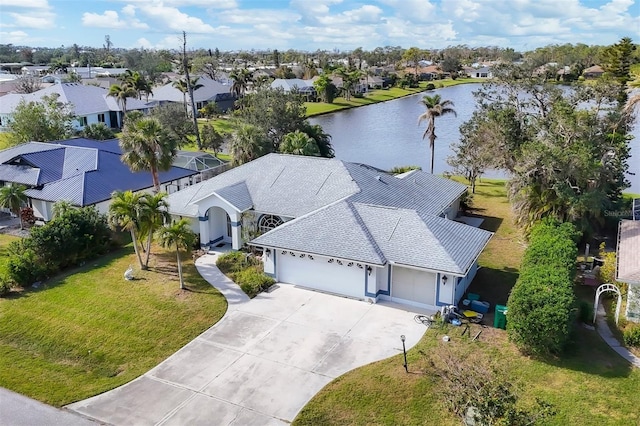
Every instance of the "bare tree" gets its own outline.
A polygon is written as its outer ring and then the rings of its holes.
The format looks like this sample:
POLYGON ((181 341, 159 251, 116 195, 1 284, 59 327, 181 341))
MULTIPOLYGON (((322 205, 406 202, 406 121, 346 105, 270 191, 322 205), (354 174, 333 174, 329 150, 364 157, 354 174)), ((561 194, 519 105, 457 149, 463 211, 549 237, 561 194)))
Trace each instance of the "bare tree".
POLYGON ((183 47, 182 58, 183 66, 187 88, 189 95, 191 103, 192 111, 192 119, 193 119, 197 145, 199 150, 202 150, 202 143, 198 126, 197 119, 197 110, 196 105, 194 99, 194 89, 191 83, 189 72, 189 66, 187 57, 186 52, 186 45, 187 41, 186 37, 186 33, 187 32, 183 31, 183 47))
POLYGON ((42 88, 42 83, 40 79, 34 76, 29 75, 25 75, 20 77, 15 80, 15 92, 22 94, 27 94, 35 92, 42 88))

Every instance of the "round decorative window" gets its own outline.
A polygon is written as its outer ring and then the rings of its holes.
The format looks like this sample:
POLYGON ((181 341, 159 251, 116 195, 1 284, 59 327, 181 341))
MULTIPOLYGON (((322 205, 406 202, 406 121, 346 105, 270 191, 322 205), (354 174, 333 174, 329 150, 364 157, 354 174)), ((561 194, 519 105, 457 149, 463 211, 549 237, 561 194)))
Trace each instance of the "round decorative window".
POLYGON ((280 217, 272 215, 264 215, 259 218, 258 224, 258 229, 261 234, 269 231, 283 224, 284 222, 280 217))

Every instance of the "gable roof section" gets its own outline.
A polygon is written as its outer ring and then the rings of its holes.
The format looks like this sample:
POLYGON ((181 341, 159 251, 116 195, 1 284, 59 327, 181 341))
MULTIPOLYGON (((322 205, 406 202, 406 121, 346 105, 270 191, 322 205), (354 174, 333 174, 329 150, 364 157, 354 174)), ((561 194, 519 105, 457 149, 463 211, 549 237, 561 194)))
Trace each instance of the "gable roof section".
POLYGON ((616 279, 619 281, 634 284, 640 284, 640 221, 626 220, 621 220, 619 224, 617 255, 617 264, 616 279))
POLYGON ((455 201, 467 190, 466 186, 457 182, 417 170, 410 174, 400 178, 384 173, 365 165, 350 163, 344 163, 357 185, 361 188, 361 192, 351 197, 351 201, 360 203, 392 207, 412 209, 421 212, 435 215, 439 215, 455 201))
POLYGON ((220 189, 214 192, 215 194, 236 208, 240 213, 248 210, 252 207, 253 203, 252 199, 245 182, 244 181, 220 189))
MULTIPOLYGON (((206 77, 200 77, 198 83, 204 85, 193 92, 195 102, 211 101, 215 100, 216 96, 220 94, 229 94, 231 87, 206 77)), ((165 85, 154 89, 150 100, 159 101, 167 101, 180 103, 184 103, 184 94, 174 86, 172 82, 165 85)))
POLYGON ((313 254, 378 265, 386 264, 386 259, 351 203, 341 201, 288 222, 258 237, 251 242, 252 245, 264 246, 304 252, 313 254))
POLYGON ((408 209, 392 208, 362 204, 354 204, 355 208, 369 231, 389 262, 440 271, 448 272, 458 275, 465 275, 492 236, 491 232, 476 228, 450 220, 408 209))

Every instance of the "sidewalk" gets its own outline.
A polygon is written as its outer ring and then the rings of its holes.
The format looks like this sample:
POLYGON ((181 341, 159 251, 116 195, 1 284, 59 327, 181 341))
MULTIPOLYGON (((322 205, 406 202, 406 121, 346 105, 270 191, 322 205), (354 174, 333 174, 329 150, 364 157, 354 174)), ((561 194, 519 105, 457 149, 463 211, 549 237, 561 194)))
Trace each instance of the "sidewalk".
POLYGON ((640 368, 640 359, 623 346, 614 336, 606 320, 606 314, 602 305, 600 304, 597 311, 596 328, 598 332, 603 339, 611 348, 635 367, 640 368))

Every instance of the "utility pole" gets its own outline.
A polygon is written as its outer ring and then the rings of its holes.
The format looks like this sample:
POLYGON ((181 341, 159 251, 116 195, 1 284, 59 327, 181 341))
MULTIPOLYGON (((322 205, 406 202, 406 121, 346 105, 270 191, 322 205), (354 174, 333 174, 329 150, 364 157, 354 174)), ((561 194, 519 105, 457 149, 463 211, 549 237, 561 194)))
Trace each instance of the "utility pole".
POLYGON ((182 59, 185 76, 186 83, 191 103, 192 109, 192 116, 198 149, 202 151, 202 144, 199 131, 197 119, 197 112, 196 105, 194 99, 194 93, 190 78, 189 71, 188 61, 186 53, 186 33, 187 32, 183 31, 183 52, 182 59))

